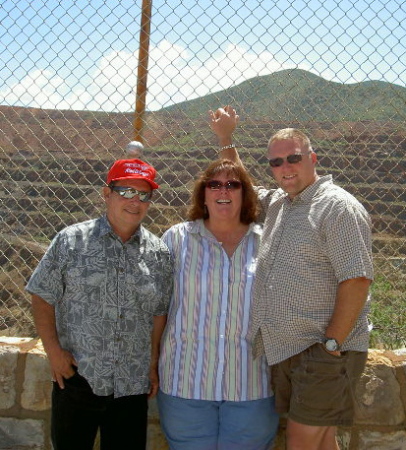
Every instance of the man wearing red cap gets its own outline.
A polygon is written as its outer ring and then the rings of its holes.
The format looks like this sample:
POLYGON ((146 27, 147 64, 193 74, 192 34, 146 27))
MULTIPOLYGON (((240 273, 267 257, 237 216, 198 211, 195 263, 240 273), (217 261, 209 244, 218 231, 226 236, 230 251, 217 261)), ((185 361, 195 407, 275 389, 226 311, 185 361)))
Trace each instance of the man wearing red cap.
POLYGON ((108 172, 107 185, 102 189, 107 212, 102 217, 69 226, 57 234, 25 287, 32 295, 33 312, 37 330, 49 359, 53 380, 51 433, 54 450, 92 450, 98 429, 103 450, 128 449, 141 449, 146 447, 147 398, 155 395, 158 388, 157 367, 160 337, 164 327, 172 286, 172 270, 169 252, 164 243, 141 225, 149 207, 153 191, 159 187, 155 182, 156 170, 148 164, 138 159, 117 160, 108 172))

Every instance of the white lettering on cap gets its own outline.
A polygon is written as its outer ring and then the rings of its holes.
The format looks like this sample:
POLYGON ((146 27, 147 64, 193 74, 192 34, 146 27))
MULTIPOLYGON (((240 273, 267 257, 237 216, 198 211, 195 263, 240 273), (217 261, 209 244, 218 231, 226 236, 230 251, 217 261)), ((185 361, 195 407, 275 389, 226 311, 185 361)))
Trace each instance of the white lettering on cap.
POLYGON ((131 163, 125 163, 125 166, 129 166, 127 167, 131 168, 148 169, 149 165, 147 164, 131 163))
POLYGON ((143 176, 147 176, 150 174, 147 172, 145 172, 141 170, 128 168, 125 171, 125 173, 135 173, 139 174, 143 176))

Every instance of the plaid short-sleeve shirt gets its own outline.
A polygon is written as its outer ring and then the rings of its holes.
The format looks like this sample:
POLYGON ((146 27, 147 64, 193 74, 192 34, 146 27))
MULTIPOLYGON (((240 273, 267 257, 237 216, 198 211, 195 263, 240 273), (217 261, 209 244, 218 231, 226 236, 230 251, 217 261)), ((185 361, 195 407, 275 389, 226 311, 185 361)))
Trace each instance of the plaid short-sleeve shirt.
MULTIPOLYGON (((254 342, 255 354, 266 353, 268 364, 275 364, 300 352, 317 342, 322 342, 326 328, 333 312, 339 282, 358 277, 373 279, 371 224, 370 218, 364 207, 349 193, 333 183, 332 177, 328 175, 320 178, 291 201, 281 188, 272 192, 259 189, 259 195, 266 214, 258 260, 250 336, 254 342)), ((369 298, 352 331, 343 344, 343 350, 367 351, 368 347, 369 331, 367 316, 369 305, 369 298)))
POLYGON ((105 216, 70 226, 58 233, 27 284, 27 291, 36 294, 54 306, 58 336, 62 347, 72 353, 78 363, 78 371, 87 380, 95 394, 102 396, 113 394, 117 397, 147 393, 149 389, 149 371, 151 352, 151 334, 154 316, 167 314, 173 280, 171 259, 168 248, 160 239, 141 226, 131 239, 124 243, 113 232, 105 216))

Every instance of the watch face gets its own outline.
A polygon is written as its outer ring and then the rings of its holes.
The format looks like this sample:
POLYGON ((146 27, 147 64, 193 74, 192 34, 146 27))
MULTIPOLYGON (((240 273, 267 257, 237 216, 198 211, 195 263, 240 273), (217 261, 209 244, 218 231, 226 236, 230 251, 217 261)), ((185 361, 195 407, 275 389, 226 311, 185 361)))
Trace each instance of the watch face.
POLYGON ((327 350, 333 352, 338 350, 339 346, 336 340, 334 339, 329 339, 325 341, 325 346, 327 350))

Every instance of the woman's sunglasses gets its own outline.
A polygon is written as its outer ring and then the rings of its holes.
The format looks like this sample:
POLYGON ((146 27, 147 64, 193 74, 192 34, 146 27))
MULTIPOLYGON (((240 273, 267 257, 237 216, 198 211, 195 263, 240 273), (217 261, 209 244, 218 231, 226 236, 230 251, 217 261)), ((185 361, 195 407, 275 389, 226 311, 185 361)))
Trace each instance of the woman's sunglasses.
POLYGON ((239 181, 234 180, 230 180, 225 182, 224 183, 218 180, 211 180, 206 183, 206 187, 211 190, 215 191, 219 190, 224 187, 227 190, 237 190, 241 188, 243 184, 239 181))

